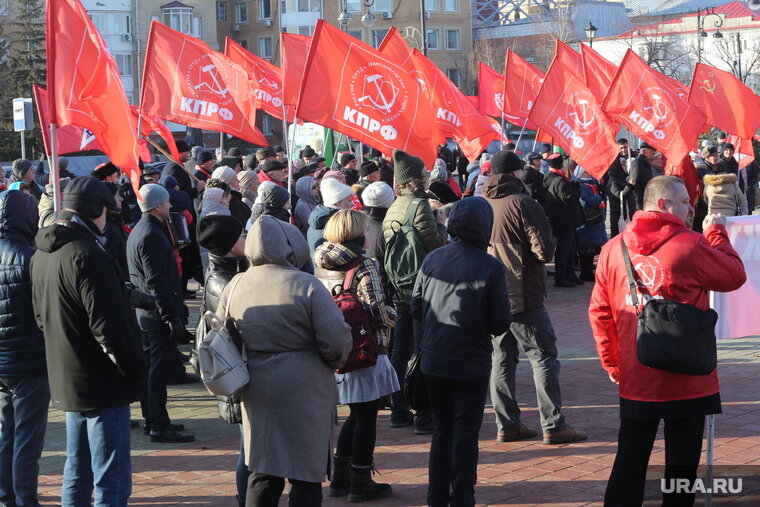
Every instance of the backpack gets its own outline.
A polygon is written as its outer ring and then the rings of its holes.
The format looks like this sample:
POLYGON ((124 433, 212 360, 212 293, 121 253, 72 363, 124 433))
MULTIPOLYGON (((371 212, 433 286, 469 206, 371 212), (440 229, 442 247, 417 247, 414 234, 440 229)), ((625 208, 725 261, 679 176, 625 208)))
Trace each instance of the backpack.
POLYGON ((377 339, 370 325, 369 318, 361 303, 351 289, 354 276, 358 265, 365 260, 364 256, 359 258, 351 264, 351 268, 345 275, 342 287, 336 285, 333 291, 337 288, 338 292, 333 294, 333 298, 342 314, 346 323, 351 327, 353 346, 346 361, 342 367, 336 370, 337 373, 345 373, 373 366, 377 363, 378 350, 377 339))
POLYGON ((384 267, 395 294, 394 299, 403 302, 410 301, 416 277, 423 260, 428 253, 419 232, 415 229, 413 222, 423 198, 415 198, 408 208, 403 223, 394 220, 390 225, 393 234, 386 244, 384 259, 384 267))

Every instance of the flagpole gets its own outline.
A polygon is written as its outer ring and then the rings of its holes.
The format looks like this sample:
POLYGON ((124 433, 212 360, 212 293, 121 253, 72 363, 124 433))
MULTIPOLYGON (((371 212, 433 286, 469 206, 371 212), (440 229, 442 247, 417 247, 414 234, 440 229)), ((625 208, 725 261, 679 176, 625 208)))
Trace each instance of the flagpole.
MULTIPOLYGON (((287 191, 288 189, 289 197, 292 204, 292 197, 293 175, 293 167, 289 158, 287 167, 288 171, 288 186, 287 191)), ((294 223, 294 211, 291 206, 291 208, 289 211, 290 215, 290 219, 291 223, 294 223)), ((295 128, 293 128, 294 133, 293 134, 293 145, 295 141, 295 128)), ((297 124, 297 119, 294 115, 294 121, 293 125, 297 124)))
POLYGON ((219 138, 220 158, 224 158, 224 134, 223 132, 219 132, 219 138))
POLYGON ((517 140, 516 145, 516 150, 520 142, 523 135, 525 131, 526 126, 528 119, 527 121, 527 117, 524 122, 520 133, 517 140))
POLYGON ((192 179, 195 184, 200 180, 194 174, 185 168, 183 164, 173 158, 171 154, 168 153, 156 143, 149 138, 146 137, 145 140, 150 144, 157 150, 171 161, 173 161, 180 165, 186 173, 192 179))
POLYGON ((51 154, 49 158, 50 168, 50 175, 51 183, 53 183, 53 191, 54 213, 56 217, 60 214, 61 208, 61 194, 59 176, 58 159, 57 126, 55 123, 50 123, 50 142, 51 154))
POLYGON ((504 144, 505 124, 506 126, 505 117, 502 111, 501 120, 501 126, 502 132, 500 142, 502 151, 504 148, 504 144))

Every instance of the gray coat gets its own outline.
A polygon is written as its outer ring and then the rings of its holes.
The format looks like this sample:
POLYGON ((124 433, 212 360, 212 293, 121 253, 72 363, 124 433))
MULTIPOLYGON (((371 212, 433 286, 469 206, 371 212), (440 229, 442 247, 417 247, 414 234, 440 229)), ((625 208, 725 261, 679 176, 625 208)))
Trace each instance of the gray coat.
MULTIPOLYGON (((349 328, 329 293, 316 277, 295 268, 305 264, 309 256, 308 245, 296 227, 269 216, 262 216, 252 227, 247 237, 245 251, 251 267, 241 275, 230 304, 229 314, 235 321, 245 343, 251 380, 242 393, 244 417, 244 441, 246 461, 251 472, 311 482, 321 482, 325 480, 333 447, 333 433, 337 418, 338 393, 333 373, 346 359, 352 347, 352 337, 349 328)), ((228 292, 234 284, 234 278, 221 294, 218 314, 223 314, 228 292)))

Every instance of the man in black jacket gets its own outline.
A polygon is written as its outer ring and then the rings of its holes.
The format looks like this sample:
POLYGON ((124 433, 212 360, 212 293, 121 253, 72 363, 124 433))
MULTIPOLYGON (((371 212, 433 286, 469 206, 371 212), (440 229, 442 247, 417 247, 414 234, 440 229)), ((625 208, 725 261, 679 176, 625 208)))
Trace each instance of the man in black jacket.
POLYGON ((130 438, 130 403, 138 398, 145 378, 145 363, 130 317, 126 291, 116 264, 103 247, 107 207, 115 206, 114 199, 103 183, 91 177, 78 177, 68 185, 63 196, 62 211, 57 221, 38 232, 35 242, 38 249, 31 260, 32 302, 37 322, 44 333, 48 371, 53 407, 66 412, 67 445, 61 504, 66 505, 89 505, 94 486, 97 504, 126 506, 131 491, 130 438))
POLYGON ((141 402, 145 419, 145 428, 154 442, 189 442, 194 440, 194 436, 181 432, 185 426, 171 424, 166 406, 167 396, 166 387, 173 369, 175 353, 175 343, 185 337, 184 313, 179 275, 166 224, 170 208, 169 193, 161 185, 147 184, 140 189, 142 217, 130 234, 127 243, 127 260, 131 281, 139 291, 155 296, 156 306, 154 310, 137 309, 137 318, 143 333, 143 345, 147 352, 149 368, 147 390, 141 402))
POLYGON ((570 169, 564 166, 562 154, 556 153, 551 155, 546 159, 549 166, 549 170, 544 179, 544 185, 546 189, 546 204, 545 209, 556 240, 555 263, 555 286, 562 287, 572 287, 585 284, 576 275, 573 265, 573 257, 576 252, 576 230, 583 222, 580 194, 578 183, 570 180, 570 169))
POLYGON ((657 154, 657 150, 647 143, 643 142, 640 146, 640 154, 633 161, 630 172, 628 176, 628 181, 632 187, 632 192, 635 200, 636 210, 643 210, 643 202, 644 190, 648 182, 660 173, 652 166, 652 162, 657 154))
POLYGON ((21 191, 11 190, 0 195, 0 299, 4 302, 0 307, 0 378, 0 464, 0 505, 39 505, 37 494, 39 468, 38 464, 43 448, 50 396, 46 366, 44 337, 35 320, 32 303, 32 290, 28 264, 34 252, 34 236, 37 231, 37 203, 34 198, 21 191))
MULTIPOLYGON (((540 171, 543 158, 541 155, 535 152, 530 152, 526 157, 527 164, 524 171, 521 179, 529 193, 531 197, 539 203, 543 207, 545 203, 545 195, 546 191, 543 185, 543 175, 540 171)), ((493 168, 493 160, 492 165, 493 168)))
POLYGON ((608 179, 607 183, 610 217, 610 236, 613 237, 619 234, 619 223, 621 216, 628 221, 631 217, 635 208, 635 200, 633 195, 629 190, 625 191, 629 186, 627 181, 628 173, 627 165, 631 154, 627 139, 621 138, 616 141, 620 149, 619 153, 609 168, 607 173, 608 179))

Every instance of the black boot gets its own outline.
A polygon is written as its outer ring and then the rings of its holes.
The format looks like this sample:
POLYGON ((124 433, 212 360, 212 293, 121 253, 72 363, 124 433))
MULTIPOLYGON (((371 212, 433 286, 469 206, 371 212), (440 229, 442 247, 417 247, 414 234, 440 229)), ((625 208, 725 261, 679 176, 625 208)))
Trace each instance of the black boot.
POLYGON ((579 261, 581 273, 580 274, 580 279, 587 282, 595 282, 594 269, 594 253, 580 253, 579 256, 579 261))
POLYGON ((343 457, 335 455, 333 462, 332 478, 329 487, 329 497, 339 497, 346 496, 349 492, 351 481, 351 469, 348 457, 343 457))
POLYGON ((376 483, 372 478, 372 473, 374 469, 374 465, 360 466, 351 464, 352 472, 348 497, 348 502, 352 503, 356 503, 383 498, 390 496, 392 492, 391 485, 384 483, 376 483))

